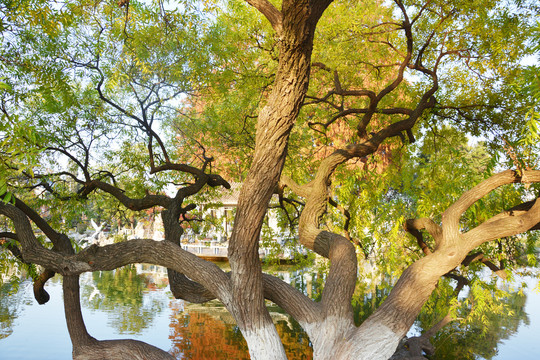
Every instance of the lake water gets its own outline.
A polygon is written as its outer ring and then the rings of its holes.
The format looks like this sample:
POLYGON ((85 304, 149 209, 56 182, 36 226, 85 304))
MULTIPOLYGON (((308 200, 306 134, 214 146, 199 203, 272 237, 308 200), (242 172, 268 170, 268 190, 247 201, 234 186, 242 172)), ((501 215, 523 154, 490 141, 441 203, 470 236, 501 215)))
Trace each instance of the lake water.
MULTIPOLYGON (((216 302, 200 305, 189 304, 173 298, 167 287, 164 270, 156 267, 140 266, 109 272, 81 275, 81 293, 84 317, 89 333, 99 339, 129 338, 142 340, 172 353, 179 359, 249 359, 246 345, 232 318, 225 309, 216 302)), ((54 277, 46 287, 52 298, 46 305, 38 305, 33 298, 31 281, 23 281, 17 292, 5 285, 0 291, 0 360, 39 359, 48 360, 71 359, 71 346, 64 318, 61 285, 61 277, 54 277)), ((538 359, 540 351, 540 294, 532 290, 537 284, 536 280, 526 277, 516 281, 530 284, 517 311, 522 311, 518 319, 509 325, 505 322, 498 323, 496 334, 486 336, 495 342, 485 341, 477 346, 489 344, 489 349, 468 347, 460 349, 458 344, 463 342, 458 329, 447 332, 437 341, 443 349, 448 344, 452 354, 440 358, 516 360, 538 359)), ((312 355, 308 340, 297 324, 276 307, 269 308, 284 343, 290 359, 310 359, 312 355)), ((299 274, 285 272, 283 276, 293 281, 299 274)), ((305 282, 300 286, 307 287, 305 282)))
MULTIPOLYGON (((81 297, 83 314, 89 333, 100 340, 128 338, 142 340, 172 353, 179 359, 249 359, 247 347, 231 316, 216 300, 203 305, 191 304, 173 298, 166 284, 166 272, 161 268, 146 265, 144 270, 134 268, 91 274, 81 275, 81 297)), ((39 305, 33 298, 32 283, 26 279, 15 292, 5 285, 0 292, 0 360, 31 359, 55 360, 71 358, 71 345, 64 317, 61 277, 57 276, 49 281, 46 288, 52 298, 46 305, 39 305)), ((270 309, 291 359, 311 359, 311 350, 308 339, 296 323, 274 306, 270 309)))

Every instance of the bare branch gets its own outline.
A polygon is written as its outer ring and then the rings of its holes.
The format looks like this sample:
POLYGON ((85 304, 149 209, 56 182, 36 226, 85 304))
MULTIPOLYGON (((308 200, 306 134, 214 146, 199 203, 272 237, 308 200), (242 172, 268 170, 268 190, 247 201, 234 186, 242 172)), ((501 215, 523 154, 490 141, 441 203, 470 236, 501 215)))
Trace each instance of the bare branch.
POLYGON ((470 254, 463 260, 462 265, 465 266, 469 266, 471 262, 478 261, 480 262, 489 268, 492 272, 498 276, 503 279, 506 279, 507 276, 505 271, 501 268, 495 265, 493 262, 486 258, 482 252, 478 252, 470 254))
POLYGON ((156 206, 169 207, 171 199, 165 195, 156 195, 148 194, 139 199, 131 198, 125 195, 124 191, 112 185, 102 181, 94 180, 87 182, 81 193, 82 197, 97 189, 104 191, 110 194, 120 201, 125 206, 129 209, 134 211, 138 211, 150 208, 156 206))

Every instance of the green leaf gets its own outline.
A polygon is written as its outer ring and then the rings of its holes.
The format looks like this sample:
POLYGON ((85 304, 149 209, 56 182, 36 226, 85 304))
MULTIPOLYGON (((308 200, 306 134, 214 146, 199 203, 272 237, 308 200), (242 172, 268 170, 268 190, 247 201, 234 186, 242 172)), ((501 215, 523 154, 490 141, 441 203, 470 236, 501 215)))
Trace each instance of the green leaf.
POLYGON ((7 90, 12 90, 12 86, 7 83, 0 81, 0 89, 7 90))

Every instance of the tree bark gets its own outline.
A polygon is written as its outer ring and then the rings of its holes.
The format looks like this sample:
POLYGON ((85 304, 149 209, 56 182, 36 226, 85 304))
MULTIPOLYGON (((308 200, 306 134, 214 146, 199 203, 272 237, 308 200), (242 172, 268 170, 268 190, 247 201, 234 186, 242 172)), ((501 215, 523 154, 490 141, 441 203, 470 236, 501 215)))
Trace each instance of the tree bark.
POLYGON ((175 357, 160 349, 146 343, 134 340, 113 340, 99 341, 88 334, 81 311, 79 277, 77 274, 63 277, 64 307, 67 325, 73 347, 73 360, 92 360, 96 359, 119 360, 174 360, 175 357))
POLYGON ((264 1, 250 1, 270 19, 280 38, 279 47, 279 63, 275 81, 267 103, 259 114, 257 125, 256 144, 252 165, 240 193, 234 227, 229 246, 229 257, 231 269, 232 302, 228 308, 235 317, 241 330, 246 338, 252 358, 285 358, 285 353, 271 319, 265 306, 262 273, 258 252, 261 227, 270 199, 278 183, 286 157, 289 135, 296 119, 308 88, 311 57, 315 25, 330 1, 284 1, 280 14, 267 8, 273 7, 264 1), (262 348, 258 337, 262 337, 271 346, 278 345, 274 350, 262 348))
POLYGON ((306 199, 299 226, 299 237, 302 244, 330 260, 331 265, 320 303, 314 303, 282 281, 262 273, 258 252, 261 227, 270 199, 278 184, 287 154, 288 140, 308 89, 312 49, 316 23, 332 0, 284 0, 280 11, 267 0, 246 0, 268 19, 279 39, 279 62, 275 80, 267 102, 258 115, 255 152, 249 172, 240 194, 234 227, 229 247, 231 274, 226 274, 216 266, 181 249, 179 242, 182 230, 178 222, 180 216, 188 207, 182 208, 182 201, 205 186, 226 185, 221 177, 207 174, 202 170, 183 164, 171 164, 163 143, 151 129, 147 121, 135 117, 107 98, 101 90, 105 75, 97 68, 101 76, 97 89, 102 100, 122 113, 135 119, 150 132, 149 149, 151 173, 169 170, 185 172, 195 176, 195 183, 179 190, 175 198, 149 194, 139 199, 129 198, 124 191, 102 180, 92 179, 88 167, 72 158, 84 172, 85 180, 76 181, 83 186, 79 194, 84 197, 96 189, 109 193, 129 209, 140 210, 161 205, 166 241, 162 242, 140 239, 102 247, 92 246, 76 254, 66 236, 55 231, 36 213, 17 199, 16 207, 0 202, 0 212, 13 220, 23 260, 42 265, 47 269, 36 283, 37 298, 46 299, 42 284, 55 272, 64 275, 64 299, 66 319, 75 359, 172 359, 171 355, 150 345, 131 340, 98 341, 87 332, 81 312, 78 276, 82 272, 114 269, 126 264, 143 262, 167 266, 174 296, 194 302, 204 302, 214 298, 220 299, 233 316, 246 339, 252 359, 286 359, 285 351, 266 308, 264 298, 270 299, 282 307, 305 328, 313 344, 315 359, 388 359, 411 326, 441 277, 462 263, 471 250, 487 241, 537 228, 540 223, 540 199, 493 218, 466 233, 460 233, 459 219, 467 208, 498 186, 518 182, 540 182, 540 173, 532 171, 502 173, 470 190, 443 214, 440 226, 429 219, 413 220, 407 223, 414 231, 427 230, 437 243, 434 249, 424 248, 425 256, 406 269, 384 303, 358 328, 354 326, 351 298, 356 284, 357 262, 355 248, 347 238, 321 229, 321 220, 326 211, 332 175, 337 167, 350 159, 374 153, 385 139, 405 134, 413 141, 411 129, 425 110, 434 106, 434 94, 438 88, 436 69, 443 56, 441 52, 432 71, 424 68, 420 60, 424 49, 420 49, 417 61, 412 63, 413 50, 412 24, 401 1, 395 1, 405 17, 399 27, 404 31, 407 50, 395 79, 378 93, 360 90, 352 92, 343 90, 336 73, 336 94, 369 97, 369 107, 359 110, 343 109, 323 127, 339 118, 353 113, 364 114, 356 127, 361 143, 338 150, 322 161, 314 179, 303 187, 290 183, 291 188, 306 199), (433 84, 424 94, 414 109, 378 109, 380 102, 403 82, 405 69, 415 69, 431 78, 433 84), (378 113, 404 115, 397 120, 367 135, 371 120, 378 113), (49 237, 54 246, 53 251, 45 248, 35 239, 29 218, 49 237), (152 148, 153 137, 163 150, 164 164, 156 166, 152 148))

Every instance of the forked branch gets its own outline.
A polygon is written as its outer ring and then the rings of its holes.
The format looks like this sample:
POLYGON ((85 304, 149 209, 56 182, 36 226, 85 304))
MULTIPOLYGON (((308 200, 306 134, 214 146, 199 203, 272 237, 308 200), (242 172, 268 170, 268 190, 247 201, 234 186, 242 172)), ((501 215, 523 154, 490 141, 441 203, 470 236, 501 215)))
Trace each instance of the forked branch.
MULTIPOLYGON (((459 229, 459 222, 462 215, 476 202, 494 190, 504 185, 515 183, 533 183, 540 182, 540 170, 525 170, 521 174, 512 170, 508 170, 492 176, 465 193, 451 206, 442 214, 442 225, 445 242, 462 234, 459 229)), ((527 231, 536 227, 540 221, 540 201, 529 202, 529 209, 514 213, 504 212, 472 229, 463 235, 463 239, 471 249, 476 247, 485 242, 500 238, 514 235, 527 231)))

